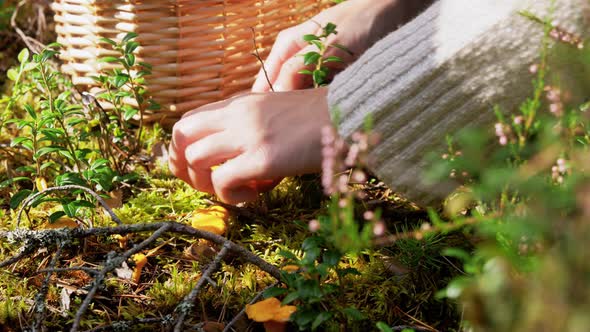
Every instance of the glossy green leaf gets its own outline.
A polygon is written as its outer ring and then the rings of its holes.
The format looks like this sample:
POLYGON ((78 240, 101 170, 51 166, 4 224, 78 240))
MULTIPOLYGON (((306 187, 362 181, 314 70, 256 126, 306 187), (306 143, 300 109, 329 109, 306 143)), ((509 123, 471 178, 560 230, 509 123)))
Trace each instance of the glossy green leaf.
POLYGON ((11 197, 10 202, 9 204, 11 209, 16 209, 21 203, 24 200, 32 193, 32 191, 28 189, 24 189, 15 194, 11 197))

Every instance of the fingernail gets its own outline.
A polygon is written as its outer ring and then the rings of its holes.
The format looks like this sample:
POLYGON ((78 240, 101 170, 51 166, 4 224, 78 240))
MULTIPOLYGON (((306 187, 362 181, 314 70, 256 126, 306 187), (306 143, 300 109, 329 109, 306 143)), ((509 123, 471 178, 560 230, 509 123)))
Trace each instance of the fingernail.
POLYGON ((254 189, 247 187, 240 187, 234 190, 233 190, 228 193, 228 198, 231 204, 232 203, 239 203, 244 202, 251 201, 255 199, 257 195, 257 193, 254 189))

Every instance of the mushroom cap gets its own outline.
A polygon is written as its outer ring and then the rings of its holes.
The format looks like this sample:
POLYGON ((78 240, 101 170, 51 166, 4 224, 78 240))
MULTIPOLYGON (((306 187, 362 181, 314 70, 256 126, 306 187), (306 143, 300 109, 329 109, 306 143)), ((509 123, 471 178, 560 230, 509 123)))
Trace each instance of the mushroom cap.
POLYGON ((246 313, 249 318, 255 321, 260 322, 274 321, 277 322, 287 322, 292 314, 297 310, 296 306, 281 306, 281 302, 275 297, 269 298, 251 305, 246 305, 246 313))
POLYGON ((191 226, 197 229, 207 231, 219 235, 223 235, 226 230, 226 222, 229 218, 229 214, 227 210, 220 206, 212 206, 206 208, 196 209, 190 219, 191 223, 191 226))

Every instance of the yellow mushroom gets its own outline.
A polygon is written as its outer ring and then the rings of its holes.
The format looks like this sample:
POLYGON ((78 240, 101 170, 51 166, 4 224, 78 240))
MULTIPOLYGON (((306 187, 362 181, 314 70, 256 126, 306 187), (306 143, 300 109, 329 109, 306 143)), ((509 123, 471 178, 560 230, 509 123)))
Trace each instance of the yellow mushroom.
POLYGON ((63 216, 53 222, 48 221, 41 225, 42 230, 43 229, 50 229, 69 228, 77 228, 78 226, 77 222, 73 219, 66 216, 63 216))
POLYGON ((265 329, 268 332, 279 332, 285 330, 286 324, 290 317, 297 309, 295 306, 285 305, 287 306, 281 306, 281 302, 275 297, 269 298, 251 305, 246 305, 246 315, 252 320, 264 323, 265 329))
POLYGON ((135 263, 135 268, 132 274, 132 278, 131 279, 134 283, 138 284, 140 280, 141 274, 143 267, 146 265, 147 261, 147 256, 141 253, 137 253, 132 256, 133 259, 135 263))
POLYGON ((229 218, 229 214, 227 210, 220 206, 213 206, 205 208, 196 209, 190 219, 191 225, 194 228, 214 233, 218 235, 223 235, 226 230, 226 223, 229 218))

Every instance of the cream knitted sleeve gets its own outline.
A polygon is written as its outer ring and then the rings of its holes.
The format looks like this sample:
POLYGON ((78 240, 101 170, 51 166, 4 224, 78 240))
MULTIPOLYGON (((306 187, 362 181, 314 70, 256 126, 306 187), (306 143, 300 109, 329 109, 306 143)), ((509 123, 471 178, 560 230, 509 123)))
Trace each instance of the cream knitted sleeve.
MULTIPOLYGON (((376 175, 396 191, 419 203, 430 204, 445 197, 453 188, 447 185, 429 185, 423 181, 423 172, 428 166, 424 158, 429 151, 445 146, 445 136, 467 126, 488 124, 494 121, 493 106, 498 105, 510 112, 532 92, 532 76, 528 71, 529 66, 539 60, 544 28, 517 13, 521 10, 528 10, 541 17, 546 17, 551 10, 550 0, 440 0, 411 22, 386 37, 370 49, 356 62, 336 77, 329 88, 328 99, 331 110, 339 112, 339 133, 346 138, 360 128, 366 115, 371 114, 375 125, 374 130, 381 135, 381 142, 372 150, 370 167, 376 175)), ((590 5, 588 0, 557 0, 551 17, 559 22, 559 26, 575 33, 582 33, 585 26, 584 17, 590 5)))

